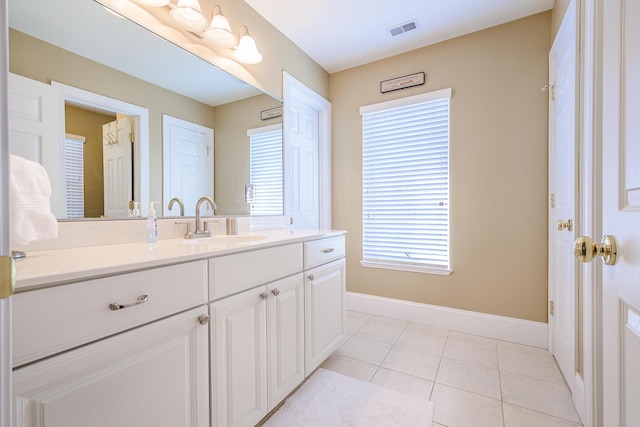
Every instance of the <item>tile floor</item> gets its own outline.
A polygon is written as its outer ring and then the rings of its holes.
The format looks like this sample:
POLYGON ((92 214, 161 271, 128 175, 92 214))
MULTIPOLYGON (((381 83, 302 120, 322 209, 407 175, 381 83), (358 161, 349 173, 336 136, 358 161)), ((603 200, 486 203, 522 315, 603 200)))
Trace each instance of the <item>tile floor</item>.
POLYGON ((325 362, 322 367, 435 403, 434 427, 538 427, 542 426, 577 427, 581 425, 571 400, 571 395, 553 357, 545 350, 492 339, 354 312, 347 312, 347 327, 349 338, 342 347, 325 362))

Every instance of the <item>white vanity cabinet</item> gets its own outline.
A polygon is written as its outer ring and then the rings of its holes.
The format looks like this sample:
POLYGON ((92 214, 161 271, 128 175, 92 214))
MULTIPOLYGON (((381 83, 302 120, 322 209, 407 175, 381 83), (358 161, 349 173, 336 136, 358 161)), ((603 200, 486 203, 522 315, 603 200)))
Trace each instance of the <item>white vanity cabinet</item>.
POLYGON ((310 375, 328 356, 340 347, 344 341, 346 320, 345 297, 346 275, 344 235, 310 241, 304 244, 305 276, 305 362, 306 376, 310 375))
POLYGON ((175 426, 204 427, 209 425, 209 364, 207 290, 207 261, 197 261, 188 263, 119 275, 20 293, 15 296, 14 319, 15 367, 26 361, 32 362, 16 368, 13 375, 15 427, 103 427, 175 426))
POLYGON ((211 380, 212 386, 212 410, 214 425, 218 427, 243 426, 253 426, 304 380, 304 285, 302 271, 302 244, 295 244, 225 257, 211 260, 211 271, 223 272, 230 263, 244 266, 243 272, 234 279, 223 274, 214 278, 211 285, 221 289, 230 287, 241 289, 252 288, 211 303, 212 324, 210 328, 212 364, 211 380), (250 268, 251 262, 257 260, 255 252, 261 252, 259 264, 270 266, 263 269, 253 264, 255 268, 250 268), (292 271, 298 272, 281 279, 270 281, 292 271), (257 280, 262 280, 265 285, 253 286, 257 280), (233 282, 228 284, 215 283, 221 280, 233 282))

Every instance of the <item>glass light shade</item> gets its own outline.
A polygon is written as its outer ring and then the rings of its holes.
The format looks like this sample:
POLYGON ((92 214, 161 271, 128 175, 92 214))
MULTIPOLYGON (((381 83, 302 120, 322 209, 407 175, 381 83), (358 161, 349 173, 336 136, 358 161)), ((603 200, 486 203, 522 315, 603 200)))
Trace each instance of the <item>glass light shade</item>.
POLYGON ((255 41, 250 35, 247 34, 241 37, 239 44, 234 53, 237 60, 242 63, 249 64, 256 64, 261 62, 263 58, 257 49, 255 41))
POLYGON ((236 43, 236 39, 231 30, 229 22, 223 14, 217 14, 212 17, 210 26, 205 32, 205 38, 214 44, 222 47, 229 48, 233 47, 236 43))
POLYGON ((170 15, 175 22, 186 30, 198 33, 203 32, 207 27, 207 20, 203 15, 198 0, 179 0, 178 5, 171 10, 170 15))
POLYGON ((140 2, 141 3, 149 6, 158 7, 163 7, 169 4, 171 0, 139 0, 140 2))

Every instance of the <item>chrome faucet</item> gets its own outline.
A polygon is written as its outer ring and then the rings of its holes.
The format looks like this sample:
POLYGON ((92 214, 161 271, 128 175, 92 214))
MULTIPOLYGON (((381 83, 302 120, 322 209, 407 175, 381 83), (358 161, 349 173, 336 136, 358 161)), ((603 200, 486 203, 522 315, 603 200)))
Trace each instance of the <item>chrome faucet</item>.
POLYGON ((207 196, 203 196, 197 201, 196 206, 195 232, 191 234, 191 238, 211 237, 212 234, 208 227, 207 221, 204 222, 204 226, 201 228, 200 212, 200 208, 203 202, 208 202, 213 211, 217 210, 217 206, 215 202, 212 198, 207 196))
POLYGON ((171 210, 174 203, 175 202, 177 202, 179 206, 180 210, 180 216, 183 217, 184 215, 184 205, 183 201, 179 198, 177 197, 175 197, 171 199, 168 205, 168 209, 169 211, 171 210))

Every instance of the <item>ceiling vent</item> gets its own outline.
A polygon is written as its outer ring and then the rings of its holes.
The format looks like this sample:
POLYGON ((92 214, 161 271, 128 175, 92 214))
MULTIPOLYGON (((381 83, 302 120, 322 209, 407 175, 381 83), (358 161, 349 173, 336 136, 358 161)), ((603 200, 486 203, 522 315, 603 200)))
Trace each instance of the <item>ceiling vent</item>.
POLYGON ((414 20, 409 21, 398 25, 388 29, 389 32, 391 36, 396 36, 410 31, 419 28, 418 21, 414 19, 414 20))

